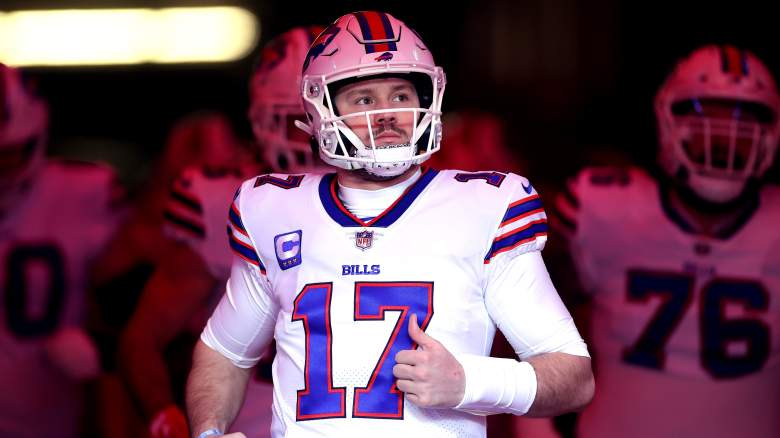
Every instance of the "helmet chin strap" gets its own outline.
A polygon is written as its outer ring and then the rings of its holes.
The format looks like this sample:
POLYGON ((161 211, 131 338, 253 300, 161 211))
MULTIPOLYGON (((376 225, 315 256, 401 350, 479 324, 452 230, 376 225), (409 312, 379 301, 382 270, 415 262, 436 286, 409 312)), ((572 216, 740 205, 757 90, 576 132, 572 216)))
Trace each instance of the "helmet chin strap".
POLYGON ((355 156, 358 158, 375 159, 376 163, 363 163, 362 166, 368 173, 381 177, 393 177, 401 174, 411 167, 411 162, 414 156, 414 151, 412 146, 408 143, 377 146, 374 148, 360 148, 355 151, 355 156))
POLYGON ((391 178, 396 177, 402 174, 411 167, 411 162, 405 162, 407 163, 400 164, 390 168, 386 167, 368 167, 364 168, 366 172, 372 175, 382 178, 391 178))

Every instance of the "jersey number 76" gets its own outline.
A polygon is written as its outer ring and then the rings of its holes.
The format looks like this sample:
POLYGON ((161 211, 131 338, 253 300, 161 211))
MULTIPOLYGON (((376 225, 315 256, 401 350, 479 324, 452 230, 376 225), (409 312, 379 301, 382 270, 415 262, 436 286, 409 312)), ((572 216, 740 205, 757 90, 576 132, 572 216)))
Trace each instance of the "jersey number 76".
MULTIPOLYGON (((760 370, 769 357, 770 329, 757 315, 768 310, 769 296, 761 283, 737 279, 715 278, 701 288, 699 301, 700 361, 704 369, 714 378, 737 378, 760 370), (751 318, 726 318, 725 309, 728 304, 741 306, 751 318), (728 353, 728 344, 738 342, 745 345, 744 353, 737 355, 728 353)), ((665 359, 664 347, 692 303, 694 278, 688 275, 641 271, 630 271, 628 277, 628 299, 634 302, 645 302, 653 295, 662 297, 663 301, 637 341, 623 352, 623 360, 634 365, 663 370, 665 359)))

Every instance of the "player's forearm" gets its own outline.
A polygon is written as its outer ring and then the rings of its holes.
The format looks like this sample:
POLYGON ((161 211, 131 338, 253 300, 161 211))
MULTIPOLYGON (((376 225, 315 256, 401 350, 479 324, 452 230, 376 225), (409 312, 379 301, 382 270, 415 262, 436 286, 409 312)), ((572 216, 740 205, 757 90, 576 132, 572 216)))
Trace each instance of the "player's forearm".
POLYGON ((225 432, 236 416, 243 402, 244 394, 251 370, 237 367, 229 360, 200 341, 197 342, 193 357, 193 365, 187 384, 186 399, 191 428, 194 438, 203 431, 212 428, 217 428, 225 432))
POLYGON ((544 353, 522 362, 512 359, 506 359, 467 354, 461 354, 456 357, 463 368, 465 377, 465 388, 463 398, 455 409, 477 414, 490 414, 507 413, 515 415, 544 416, 552 416, 567 412, 579 410, 589 402, 593 394, 593 379, 590 369, 590 358, 562 353, 544 353))
POLYGON ((534 401, 526 415, 533 417, 543 417, 559 415, 563 413, 582 410, 592 399, 595 385, 591 367, 591 358, 563 353, 546 353, 527 359, 533 367, 537 377, 537 389, 534 401))

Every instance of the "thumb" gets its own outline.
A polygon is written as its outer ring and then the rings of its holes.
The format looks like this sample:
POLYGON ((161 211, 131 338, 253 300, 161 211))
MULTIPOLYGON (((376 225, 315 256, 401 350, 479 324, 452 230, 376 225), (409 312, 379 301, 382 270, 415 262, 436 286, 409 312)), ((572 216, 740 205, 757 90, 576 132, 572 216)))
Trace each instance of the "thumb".
POLYGON ((436 342, 433 338, 426 334, 419 326, 417 322, 417 315, 414 313, 412 313, 409 319, 408 328, 408 332, 411 339, 417 344, 424 349, 432 347, 436 342))

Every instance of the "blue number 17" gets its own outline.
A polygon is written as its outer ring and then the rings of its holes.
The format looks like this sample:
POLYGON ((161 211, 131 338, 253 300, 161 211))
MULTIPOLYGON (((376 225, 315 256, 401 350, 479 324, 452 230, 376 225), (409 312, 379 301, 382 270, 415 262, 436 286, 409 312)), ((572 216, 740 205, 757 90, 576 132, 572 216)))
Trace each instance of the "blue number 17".
MULTIPOLYGON (((395 356, 399 351, 416 348, 406 329, 410 315, 415 313, 423 331, 427 327, 433 314, 433 282, 357 282, 355 286, 354 321, 384 321, 387 311, 400 311, 400 315, 365 387, 354 389, 352 417, 379 418, 403 418, 403 393, 396 388, 392 371, 395 356)), ((305 334, 304 388, 297 392, 297 421, 306 420, 346 417, 346 388, 333 386, 331 313, 332 283, 306 284, 295 300, 292 321, 302 321, 305 334)))

